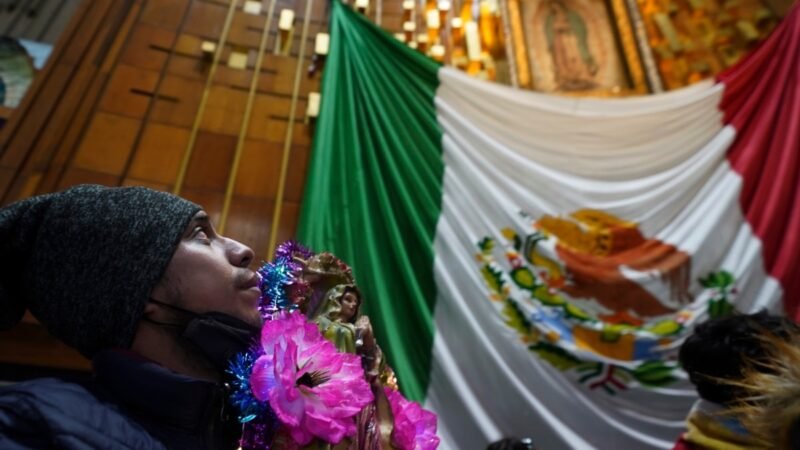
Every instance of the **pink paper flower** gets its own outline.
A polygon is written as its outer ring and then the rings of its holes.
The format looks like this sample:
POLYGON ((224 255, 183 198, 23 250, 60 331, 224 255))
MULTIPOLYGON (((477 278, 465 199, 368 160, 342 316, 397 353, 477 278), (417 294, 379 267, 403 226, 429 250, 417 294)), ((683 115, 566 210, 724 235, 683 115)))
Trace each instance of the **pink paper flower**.
POLYGON ((254 364, 250 382, 254 396, 261 401, 268 401, 278 418, 298 444, 307 445, 315 437, 331 443, 337 443, 356 432, 354 417, 363 407, 373 401, 373 395, 365 379, 359 356, 338 352, 334 345, 323 337, 315 324, 307 322, 304 316, 298 313, 282 312, 277 318, 266 322, 262 330, 261 343, 264 353, 254 364))
POLYGON ((394 428, 392 434, 392 442, 401 450, 433 450, 438 447, 440 440, 436 435, 437 423, 437 416, 433 413, 422 408, 418 403, 405 399, 400 393, 389 388, 383 388, 388 398, 394 418, 394 428))

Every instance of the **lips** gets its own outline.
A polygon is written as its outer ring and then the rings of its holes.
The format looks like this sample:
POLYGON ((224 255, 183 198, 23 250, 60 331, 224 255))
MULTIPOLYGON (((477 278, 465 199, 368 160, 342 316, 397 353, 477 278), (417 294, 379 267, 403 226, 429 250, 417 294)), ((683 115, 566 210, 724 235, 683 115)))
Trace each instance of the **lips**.
POLYGON ((247 275, 241 286, 242 290, 243 289, 259 288, 260 276, 256 272, 247 271, 247 275))

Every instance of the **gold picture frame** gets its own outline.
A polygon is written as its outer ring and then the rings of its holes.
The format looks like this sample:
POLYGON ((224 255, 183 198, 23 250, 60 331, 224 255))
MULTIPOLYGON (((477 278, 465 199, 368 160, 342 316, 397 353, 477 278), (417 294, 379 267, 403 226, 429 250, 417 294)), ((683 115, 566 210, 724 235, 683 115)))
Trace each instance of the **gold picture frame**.
POLYGON ((582 96, 617 96, 646 94, 650 91, 625 0, 507 0, 507 6, 512 46, 508 53, 515 71, 518 87, 553 93, 582 96))

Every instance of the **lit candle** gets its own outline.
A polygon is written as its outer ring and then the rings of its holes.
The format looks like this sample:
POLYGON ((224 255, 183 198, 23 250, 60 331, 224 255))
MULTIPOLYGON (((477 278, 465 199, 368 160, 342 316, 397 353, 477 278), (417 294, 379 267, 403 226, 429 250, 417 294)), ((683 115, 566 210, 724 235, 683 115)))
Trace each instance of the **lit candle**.
POLYGON ((308 101, 306 113, 307 117, 314 118, 318 117, 319 113, 321 96, 319 92, 310 92, 308 97, 308 101))
POLYGON ((465 24, 465 29, 467 48, 467 56, 470 61, 480 61, 481 48, 480 37, 478 31, 478 27, 477 23, 473 21, 470 21, 465 24))
POLYGON ((439 29, 441 25, 440 20, 440 16, 439 11, 433 9, 426 12, 427 20, 427 27, 430 29, 439 29))
POLYGON ((364 11, 368 8, 369 4, 369 0, 355 0, 355 4, 354 5, 357 10, 364 11))
POLYGON ((438 61, 443 61, 445 54, 445 48, 442 44, 437 44, 432 46, 430 51, 431 57, 438 61))
POLYGON ((288 31, 292 29, 295 16, 294 10, 289 9, 282 9, 279 20, 279 29, 284 31, 288 31))
POLYGON ((329 34, 325 33, 317 33, 315 40, 315 53, 319 55, 327 55, 329 50, 329 43, 330 39, 329 34))

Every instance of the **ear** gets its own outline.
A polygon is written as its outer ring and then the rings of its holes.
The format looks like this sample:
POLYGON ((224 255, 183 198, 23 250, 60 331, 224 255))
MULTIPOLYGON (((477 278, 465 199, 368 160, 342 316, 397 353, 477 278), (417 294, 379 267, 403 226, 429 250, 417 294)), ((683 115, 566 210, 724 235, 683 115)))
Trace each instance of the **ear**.
POLYGON ((143 313, 143 316, 148 316, 154 314, 158 309, 157 305, 149 301, 145 304, 145 305, 143 313))

